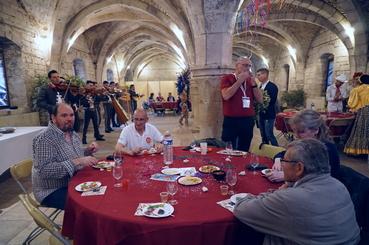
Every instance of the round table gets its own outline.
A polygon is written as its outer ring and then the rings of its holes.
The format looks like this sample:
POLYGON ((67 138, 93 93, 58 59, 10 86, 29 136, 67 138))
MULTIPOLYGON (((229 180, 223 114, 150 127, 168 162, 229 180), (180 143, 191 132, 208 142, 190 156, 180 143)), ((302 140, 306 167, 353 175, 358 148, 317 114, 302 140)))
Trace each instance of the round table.
MULTIPOLYGON (((111 171, 101 171, 90 167, 86 167, 75 175, 69 183, 68 194, 64 217, 62 234, 74 240, 75 244, 167 244, 234 244, 237 239, 246 239, 237 235, 241 224, 230 212, 216 203, 230 197, 220 195, 220 184, 209 173, 201 176, 203 180, 202 184, 194 186, 183 186, 178 184, 178 191, 174 198, 179 202, 175 207, 174 216, 160 219, 154 219, 142 216, 135 216, 134 214, 139 203, 160 202, 159 193, 166 190, 166 182, 150 180, 150 176, 162 170, 163 155, 147 156, 125 157, 123 165, 124 173, 124 182, 129 183, 127 188, 113 188, 114 180, 111 171), (96 196, 83 196, 75 190, 75 186, 86 181, 100 181, 107 189, 104 195, 96 196), (209 188, 208 192, 201 191, 203 186, 209 188)), ((225 166, 225 156, 215 153, 216 149, 206 155, 174 148, 175 161, 171 167, 198 167, 211 163, 221 166, 225 166), (183 159, 188 159, 189 163, 184 163, 183 159)), ((256 194, 272 189, 277 189, 280 184, 271 183, 258 172, 254 174, 248 170, 246 176, 239 176, 235 191, 256 194)), ((232 157, 232 164, 238 172, 243 170, 250 160, 250 156, 244 157, 232 157)), ((260 163, 268 166, 272 165, 272 159, 260 158, 260 163)))

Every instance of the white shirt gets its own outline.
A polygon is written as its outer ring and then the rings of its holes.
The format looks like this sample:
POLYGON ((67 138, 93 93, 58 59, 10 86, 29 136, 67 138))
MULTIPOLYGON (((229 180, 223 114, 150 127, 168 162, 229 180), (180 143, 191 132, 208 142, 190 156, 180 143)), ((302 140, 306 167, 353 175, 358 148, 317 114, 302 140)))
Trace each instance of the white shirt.
POLYGON ((122 131, 118 140, 118 144, 119 143, 126 147, 130 150, 132 150, 136 148, 140 148, 148 149, 148 150, 154 146, 154 143, 158 142, 162 142, 163 138, 163 136, 158 130, 156 127, 148 123, 145 124, 145 129, 142 135, 141 135, 136 131, 134 123, 132 123, 124 128, 122 131))
POLYGON ((262 83, 260 88, 263 90, 265 90, 265 88, 269 82, 269 80, 264 83, 262 83))
MULTIPOLYGON (((342 112, 343 108, 343 104, 342 101, 334 101, 334 99, 336 92, 337 88, 335 84, 331 84, 327 89, 326 94, 326 98, 328 103, 327 108, 328 112, 342 112)), ((341 85, 339 88, 342 98, 347 98, 346 90, 344 85, 341 85)))

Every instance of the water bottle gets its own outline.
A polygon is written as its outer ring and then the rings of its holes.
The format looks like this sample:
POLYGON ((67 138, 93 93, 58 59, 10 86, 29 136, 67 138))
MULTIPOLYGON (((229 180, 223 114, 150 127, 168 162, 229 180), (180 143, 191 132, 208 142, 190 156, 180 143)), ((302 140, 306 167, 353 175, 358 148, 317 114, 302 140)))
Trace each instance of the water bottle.
POLYGON ((173 140, 169 131, 167 131, 164 136, 163 143, 164 147, 163 152, 164 163, 165 165, 169 165, 173 163, 173 140))
POLYGON ((315 110, 315 104, 313 103, 311 103, 311 110, 315 110))

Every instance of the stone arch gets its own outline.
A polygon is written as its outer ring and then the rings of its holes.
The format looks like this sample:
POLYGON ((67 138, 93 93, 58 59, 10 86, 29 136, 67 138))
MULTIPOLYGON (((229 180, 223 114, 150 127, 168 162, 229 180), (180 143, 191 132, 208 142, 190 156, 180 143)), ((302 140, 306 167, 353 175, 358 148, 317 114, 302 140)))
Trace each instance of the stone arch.
POLYGON ((22 52, 21 47, 8 38, 0 36, 0 53, 3 53, 3 60, 5 65, 7 82, 9 94, 9 105, 18 106, 19 110, 25 110, 30 103, 30 95, 27 96, 25 82, 25 70, 23 69, 22 52))
POLYGON ((84 59, 77 58, 73 60, 73 67, 75 76, 79 77, 80 78, 85 81, 87 80, 86 77, 86 73, 85 64, 83 60, 84 59))

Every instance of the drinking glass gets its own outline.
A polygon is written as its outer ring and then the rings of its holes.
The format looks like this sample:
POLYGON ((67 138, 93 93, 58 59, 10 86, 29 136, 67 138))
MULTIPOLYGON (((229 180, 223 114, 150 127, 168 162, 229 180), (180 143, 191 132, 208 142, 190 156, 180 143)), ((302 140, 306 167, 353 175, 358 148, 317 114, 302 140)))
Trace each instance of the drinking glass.
POLYGON ((123 154, 118 152, 115 152, 113 156, 114 158, 115 165, 121 165, 123 162, 123 154))
POLYGON ((115 164, 115 165, 112 172, 114 179, 115 177, 116 183, 115 182, 114 187, 122 187, 122 184, 120 180, 122 178, 123 174, 123 169, 121 165, 119 164, 115 164))
POLYGON ((178 187, 176 183, 177 182, 168 182, 167 187, 167 191, 171 196, 172 197, 170 201, 168 202, 172 205, 176 205, 178 203, 177 200, 173 199, 173 196, 177 193, 178 189, 178 187))
POLYGON ((231 141, 227 141, 229 142, 226 142, 226 146, 225 149, 228 156, 226 157, 231 158, 231 155, 233 150, 233 146, 231 141))
POLYGON ((226 181, 227 183, 230 187, 229 193, 230 195, 234 195, 236 193, 232 190, 235 185, 236 185, 237 181, 237 172, 235 170, 231 169, 230 168, 227 172, 226 177, 226 181))
POLYGON ((259 165, 259 160, 258 156, 254 155, 251 162, 251 166, 253 169, 253 173, 255 176, 256 172, 256 169, 259 165))

